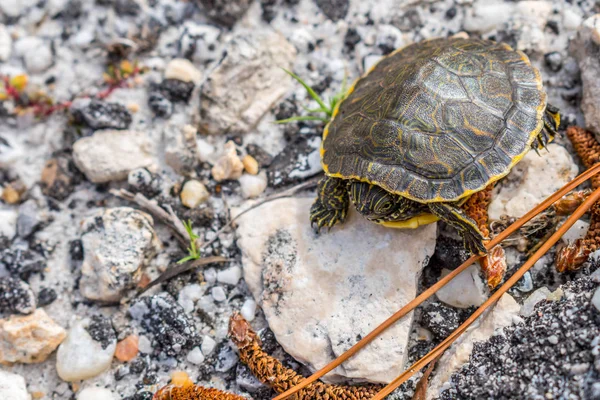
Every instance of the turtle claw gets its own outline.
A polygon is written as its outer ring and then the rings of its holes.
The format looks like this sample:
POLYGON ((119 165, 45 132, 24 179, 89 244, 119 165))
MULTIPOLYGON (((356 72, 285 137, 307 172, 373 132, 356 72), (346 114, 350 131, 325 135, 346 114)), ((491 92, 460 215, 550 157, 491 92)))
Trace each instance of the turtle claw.
POLYGON ((328 208, 324 206, 320 199, 317 199, 310 209, 310 216, 311 226, 318 235, 322 228, 326 227, 328 232, 330 231, 332 227, 338 223, 343 223, 345 219, 347 209, 338 209, 328 208))

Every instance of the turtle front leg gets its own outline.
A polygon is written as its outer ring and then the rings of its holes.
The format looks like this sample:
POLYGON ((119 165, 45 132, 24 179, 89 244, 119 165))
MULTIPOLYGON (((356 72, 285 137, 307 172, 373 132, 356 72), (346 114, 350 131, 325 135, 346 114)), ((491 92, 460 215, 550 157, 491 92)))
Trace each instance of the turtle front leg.
POLYGON ((430 212, 442 220, 456 229, 463 239, 464 246, 470 253, 480 255, 485 255, 487 251, 484 244, 487 239, 478 227, 477 223, 460 208, 453 203, 428 203, 430 212))
POLYGON ((318 192, 317 197, 310 210, 310 216, 311 226, 315 226, 318 233, 322 227, 332 228, 337 222, 344 222, 346 217, 350 200, 347 185, 347 181, 338 178, 326 177, 318 183, 318 192))
MULTIPOLYGON (((475 193, 468 199, 462 207, 466 214, 474 220, 482 233, 486 237, 490 237, 488 210, 489 205, 491 201, 491 196, 494 184, 490 184, 485 189, 475 193)), ((501 245, 497 245, 478 261, 485 276, 490 289, 495 288, 503 279, 507 269, 507 266, 504 249, 501 245)))
POLYGON ((551 142, 558 133, 560 122, 560 116, 559 109, 555 107, 550 104, 547 104, 546 109, 543 116, 543 123, 544 125, 537 137, 532 144, 532 148, 537 151, 547 147, 547 144, 551 142))

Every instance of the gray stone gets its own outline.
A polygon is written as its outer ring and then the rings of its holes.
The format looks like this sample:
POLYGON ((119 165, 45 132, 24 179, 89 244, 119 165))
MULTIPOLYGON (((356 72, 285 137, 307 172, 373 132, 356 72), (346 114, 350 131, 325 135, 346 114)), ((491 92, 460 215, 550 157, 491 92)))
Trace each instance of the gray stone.
POLYGON ((19 279, 8 277, 0 278, 0 313, 11 314, 17 312, 23 314, 31 314, 36 308, 36 299, 35 295, 27 283, 19 279))
MULTIPOLYGON (((241 249, 245 279, 254 297, 262 309, 278 341, 288 353, 314 370, 320 368, 346 350, 415 296, 417 278, 424 264, 434 251, 436 236, 435 224, 412 230, 387 229, 364 219, 351 208, 346 222, 327 233, 316 234, 310 226, 308 214, 313 198, 288 198, 269 202, 241 216, 238 222, 238 244, 241 249)), ((341 367, 328 375, 328 380, 337 380, 343 377, 357 378, 378 382, 388 382, 403 370, 412 317, 408 316, 396 324, 341 367)))
POLYGON ((197 131, 192 125, 185 125, 182 129, 176 126, 169 126, 165 132, 165 157, 166 163, 174 169, 180 175, 188 176, 194 172, 194 168, 198 163, 198 152, 196 140, 196 135, 197 131))
POLYGON ((84 250, 84 260, 81 268, 82 276, 80 283, 80 290, 83 296, 91 300, 106 302, 118 302, 126 291, 138 283, 143 269, 154 256, 160 247, 160 243, 153 229, 153 220, 151 216, 143 212, 126 207, 102 210, 91 216, 84 221, 82 227, 83 234, 81 238, 84 250))
POLYGON ((583 94, 581 104, 585 119, 586 128, 595 133, 597 139, 600 139, 600 79, 597 79, 600 75, 600 13, 586 19, 579 29, 573 48, 579 64, 581 75, 583 94))
POLYGON ((150 166, 154 161, 152 144, 146 134, 142 132, 117 130, 103 130, 95 132, 92 136, 85 137, 76 141, 73 146, 73 156, 75 164, 85 175, 87 179, 95 183, 102 183, 123 180, 127 178, 130 171, 138 168, 150 166))
POLYGON ((256 125, 263 116, 291 87, 291 79, 281 68, 290 69, 297 53, 294 48, 282 35, 271 30, 254 30, 249 32, 243 32, 233 37, 227 46, 226 56, 219 65, 207 78, 202 87, 200 115, 202 119, 200 125, 202 131, 210 134, 225 133, 246 133, 256 125))
POLYGON ((35 231, 42 221, 40 215, 38 207, 34 199, 30 199, 19 206, 19 213, 17 219, 17 234, 22 238, 26 238, 30 236, 35 231))

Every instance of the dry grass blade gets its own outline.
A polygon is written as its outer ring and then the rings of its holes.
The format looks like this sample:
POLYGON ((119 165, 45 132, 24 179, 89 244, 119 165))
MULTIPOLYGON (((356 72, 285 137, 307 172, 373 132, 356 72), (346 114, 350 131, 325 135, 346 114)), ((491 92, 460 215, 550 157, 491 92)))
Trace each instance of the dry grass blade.
MULTIPOLYGON (((331 371, 348 359, 373 340, 394 323, 414 309, 476 261, 479 257, 473 256, 461 265, 398 311, 340 356, 296 386, 281 394, 275 397, 274 400, 282 400, 287 398, 331 371)), ((587 180, 600 172, 600 163, 584 172, 567 184, 525 215, 516 221, 492 240, 486 244, 487 250, 491 249, 509 236, 538 214, 549 207, 568 193, 587 180)))
POLYGON ((529 260, 524 264, 458 328, 447 338, 429 353, 418 361, 378 393, 372 400, 381 400, 388 395, 418 371, 441 355, 467 328, 505 293, 543 256, 547 253, 550 248, 558 241, 571 226, 585 214, 600 197, 600 189, 596 189, 586 200, 565 222, 536 252, 529 260))

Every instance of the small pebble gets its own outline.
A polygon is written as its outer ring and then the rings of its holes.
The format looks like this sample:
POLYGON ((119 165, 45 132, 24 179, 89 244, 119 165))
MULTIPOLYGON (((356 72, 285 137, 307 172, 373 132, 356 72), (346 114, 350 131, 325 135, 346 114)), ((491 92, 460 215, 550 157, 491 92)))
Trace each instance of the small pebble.
POLYGON ((182 191, 180 197, 183 205, 189 208, 195 208, 206 201, 210 196, 209 192, 204 185, 200 182, 196 180, 190 180, 185 183, 182 191))
POLYGON ((217 276, 218 276, 217 272, 215 268, 210 268, 204 271, 204 279, 206 283, 210 285, 214 284, 217 280, 217 276))
POLYGON ((215 301, 220 302, 225 301, 226 299, 226 294, 224 290, 221 286, 217 286, 213 288, 212 287, 211 294, 212 296, 215 301))
POLYGON ((253 321, 255 317, 256 309, 257 305, 255 301, 252 299, 247 299, 244 303, 240 311, 241 315, 248 321, 253 321))
POLYGON ((217 278, 218 282, 227 284, 235 286, 238 283, 242 276, 242 269, 238 266, 234 266, 217 272, 217 278))
POLYGON ((599 311, 600 311, 600 287, 596 289, 593 296, 591 300, 592 305, 599 311))
POLYGON ((115 398, 113 394, 109 389, 97 387, 90 387, 82 390, 77 396, 77 400, 114 400, 115 398))
POLYGON ((242 160, 243 165, 246 172, 252 175, 256 175, 259 171, 259 167, 258 163, 256 159, 250 155, 246 155, 242 160))
POLYGON ((185 59, 174 59, 170 61, 165 70, 165 78, 170 79, 176 79, 185 82, 192 82, 197 85, 201 82, 202 78, 202 74, 189 60, 185 59))
POLYGON ((241 177, 244 167, 244 165, 238 156, 236 150, 236 144, 232 141, 230 141, 225 144, 223 153, 212 168, 211 173, 214 179, 218 182, 225 181, 223 180, 237 179, 241 177))
POLYGON ((132 360, 137 356, 139 348, 139 338, 135 335, 131 335, 118 342, 115 353, 115 358, 122 362, 128 362, 132 360))
POLYGON ((203 339, 201 347, 202 353, 207 356, 211 354, 215 348, 217 344, 215 340, 210 336, 204 336, 203 339))
POLYGON ((552 335, 547 338, 548 342, 554 345, 558 344, 558 337, 556 335, 552 335))
POLYGON ((199 347, 194 347, 187 355, 186 359, 191 363, 197 365, 199 365, 203 363, 205 359, 205 357, 203 353, 199 347))
POLYGON ((253 198, 257 197, 264 192, 267 187, 268 180, 265 172, 264 171, 257 175, 253 175, 245 174, 239 178, 239 182, 241 187, 242 194, 244 198, 253 198))
POLYGON ((151 354, 153 351, 152 345, 150 339, 146 336, 141 336, 139 337, 138 342, 138 348, 141 353, 147 354, 151 354))

